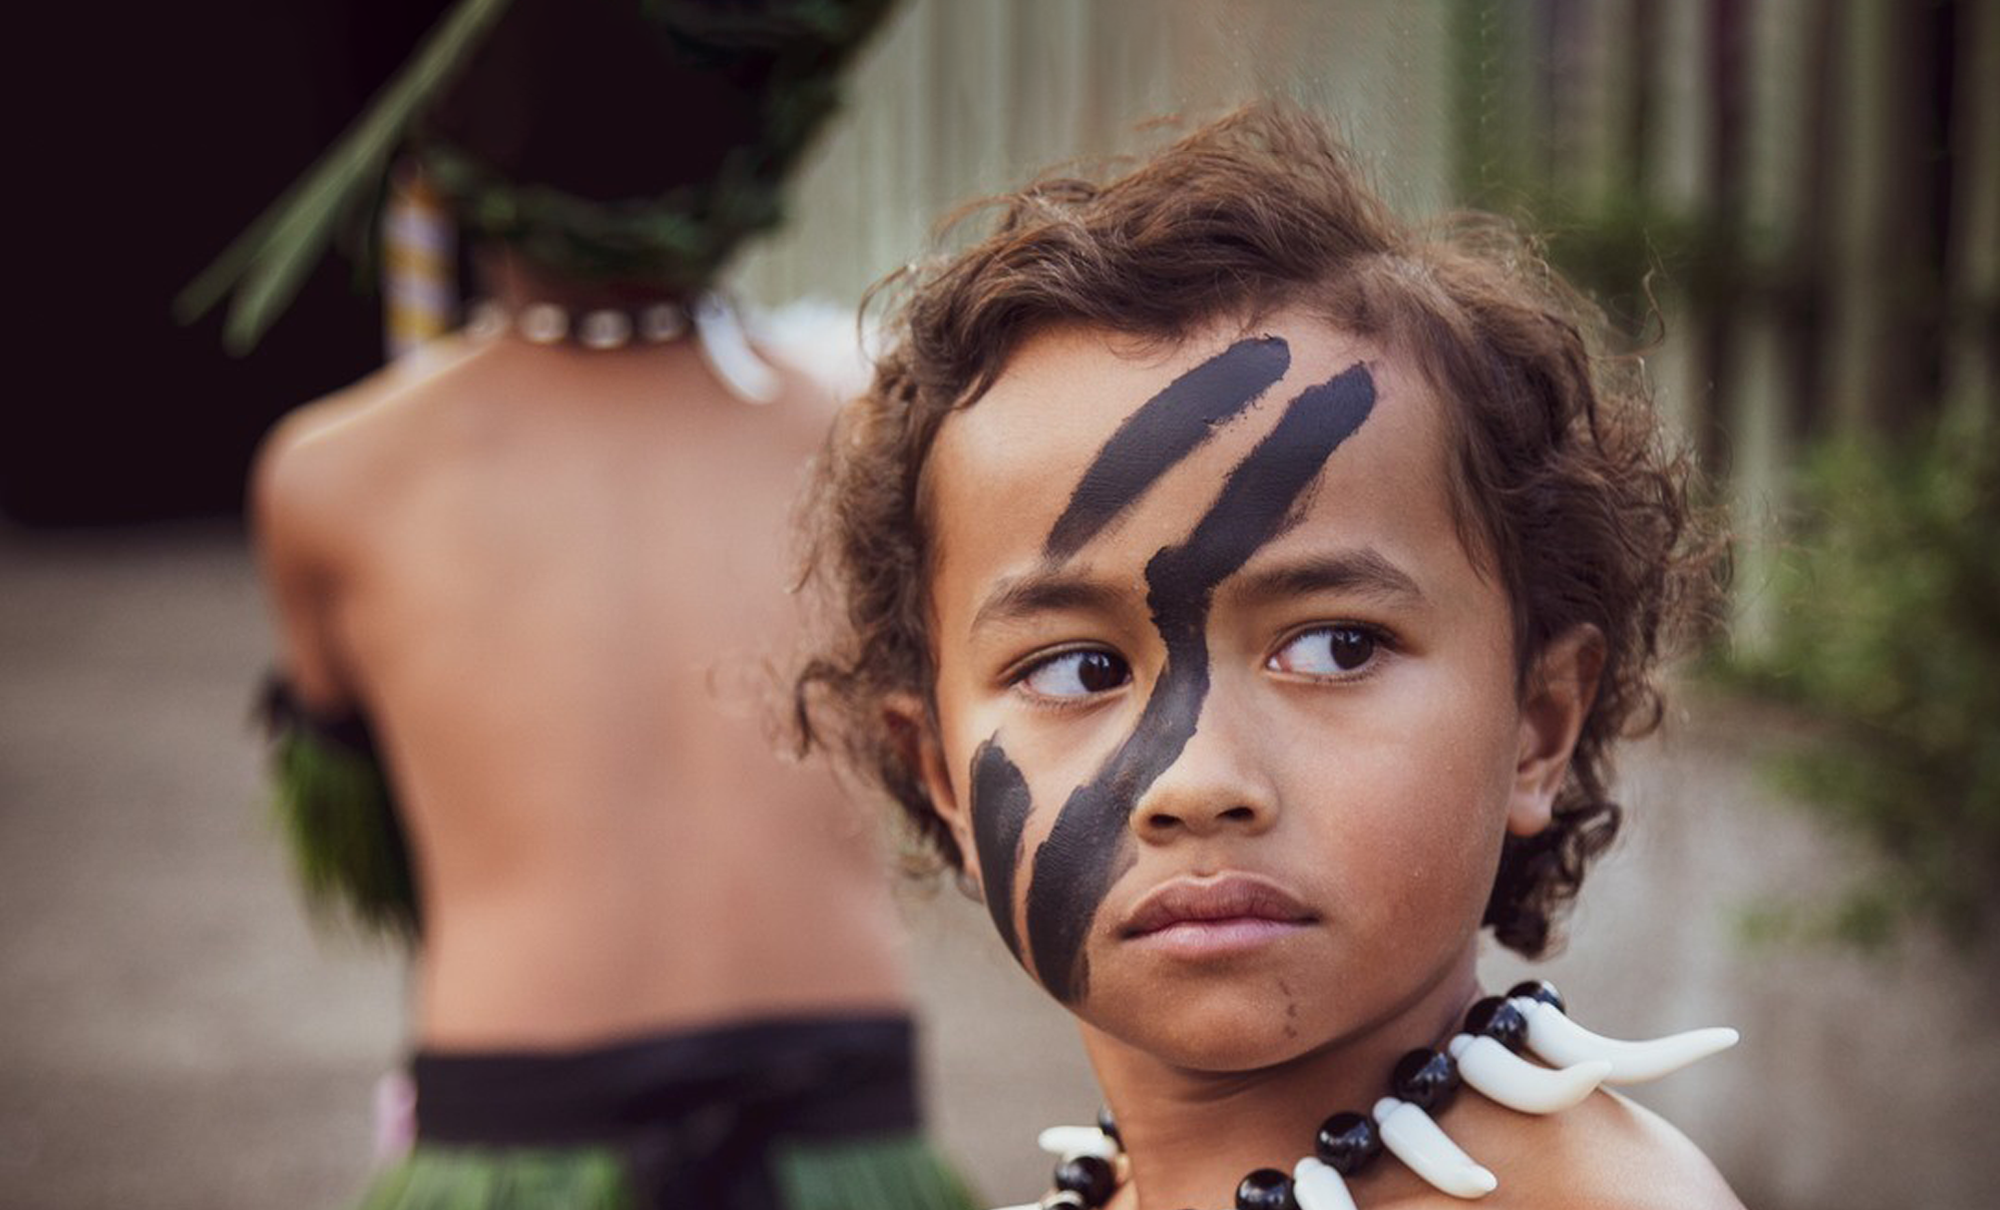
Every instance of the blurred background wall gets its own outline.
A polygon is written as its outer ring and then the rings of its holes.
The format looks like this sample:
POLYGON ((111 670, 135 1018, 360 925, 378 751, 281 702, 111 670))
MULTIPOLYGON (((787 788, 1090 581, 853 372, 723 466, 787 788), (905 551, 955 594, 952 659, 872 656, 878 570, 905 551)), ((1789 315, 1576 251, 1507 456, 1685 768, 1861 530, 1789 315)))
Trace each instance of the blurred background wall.
MULTIPOLYGON (((1515 215, 1545 234, 1550 257, 1599 296, 1706 469, 1739 537, 1731 627, 1684 675, 1667 731, 1627 760, 1628 833, 1585 890, 1568 953, 1547 966, 1589 1022, 1633 1035, 1719 1021, 1744 1028, 1742 1048, 1639 1094, 1695 1136, 1757 1210, 2000 1205, 2000 1037, 1989 1010, 2000 985, 1991 921, 2000 854, 2000 509, 1994 427, 2000 364, 2000 2, 1945 0, 915 0, 861 63, 848 109, 799 182, 788 229, 742 262, 738 286, 764 304, 812 295, 850 305, 875 278, 921 254, 939 213, 1056 162, 1132 153, 1252 96, 1282 92, 1331 113, 1393 202, 1413 216, 1468 203, 1515 215)), ((219 1, 118 14, 37 12, 30 44, 91 47, 93 84, 28 131, 25 158, 55 182, 28 257, 40 298, 30 347, 63 373, 8 403, 0 463, 0 1019, 0 1206, 337 1205, 367 1170, 367 1090, 398 1047, 400 974, 387 957, 310 940, 289 899, 276 842, 261 827, 244 705, 269 646, 234 513, 255 438, 284 409, 354 378, 378 361, 377 311, 335 262, 249 359, 224 358, 212 323, 184 332, 166 320, 166 300, 356 112, 443 5, 365 0, 274 7, 219 1)), ((1046 1179, 1034 1131, 1096 1108, 1067 1023, 1021 979, 972 906, 947 891, 908 897, 940 1128, 995 1202, 1026 1200, 1046 1179)))
POLYGON ((380 362, 379 314, 355 287, 351 267, 332 259, 318 267, 289 321, 247 359, 221 353, 218 320, 186 331, 167 315, 171 298, 348 123, 444 6, 441 0, 259 3, 248 0, 203 0, 193 5, 38 6, 21 16, 14 43, 23 59, 15 104, 22 118, 10 133, 16 281, 28 284, 13 321, 39 372, 14 385, 0 414, 0 515, 31 526, 122 524, 176 517, 232 515, 240 508, 244 470, 258 436, 286 409, 354 379, 380 362))

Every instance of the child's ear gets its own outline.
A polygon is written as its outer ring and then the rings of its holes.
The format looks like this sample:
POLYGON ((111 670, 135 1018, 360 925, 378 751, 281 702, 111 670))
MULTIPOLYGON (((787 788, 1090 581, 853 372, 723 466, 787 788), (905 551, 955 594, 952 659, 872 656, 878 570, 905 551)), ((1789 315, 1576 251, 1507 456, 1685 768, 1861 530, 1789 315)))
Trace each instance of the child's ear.
POLYGON ((1529 671, 1526 691, 1521 704, 1516 772, 1508 812, 1508 832, 1522 837, 1536 835, 1550 824, 1555 798, 1561 789, 1578 736, 1594 702, 1604 661, 1604 639, 1597 627, 1581 623, 1548 643, 1529 671))
POLYGON ((916 774, 933 810, 952 833, 967 870, 977 877, 976 858, 969 816, 955 793, 938 736, 933 714, 918 695, 894 692, 885 699, 882 708, 884 722, 903 759, 916 774))

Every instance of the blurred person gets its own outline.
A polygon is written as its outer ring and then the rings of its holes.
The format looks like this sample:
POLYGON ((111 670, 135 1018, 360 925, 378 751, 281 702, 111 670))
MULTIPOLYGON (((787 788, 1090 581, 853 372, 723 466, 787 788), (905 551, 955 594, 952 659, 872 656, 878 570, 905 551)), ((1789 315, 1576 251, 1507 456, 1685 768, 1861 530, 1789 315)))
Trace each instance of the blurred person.
POLYGON ((826 386, 760 356, 712 285, 742 240, 779 222, 778 189, 836 102, 836 72, 885 14, 887 0, 466 0, 449 13, 371 113, 191 291, 190 311, 235 291, 231 342, 253 342, 342 218, 365 208, 400 150, 467 236, 485 295, 467 329, 287 417, 261 450, 250 487, 257 551, 281 629, 282 671, 268 698, 281 800, 314 901, 414 943, 415 1150, 373 1184, 367 1206, 940 1207, 964 1196, 919 1135, 905 975, 876 834, 819 768, 779 758, 758 686, 797 633, 787 582, 789 506, 828 420, 826 386))
POLYGON ((1475 971, 1481 932, 1535 957, 1621 818, 1607 781, 1618 740, 1658 721, 1658 657, 1712 599, 1715 552, 1641 379, 1593 356, 1591 311, 1522 243, 1490 222, 1415 229, 1390 214, 1317 118, 1266 104, 1201 129, 1114 179, 1047 178, 997 200, 992 228, 954 255, 908 270, 874 385, 842 416, 823 485, 818 553, 842 627, 797 685, 811 737, 838 741, 984 899, 1000 936, 1028 974, 1076 1019, 1109 1108, 1098 1126, 1050 1129, 1040 1140, 1059 1159, 1044 1210, 1336 1210, 1396 1206, 1741 1208, 1710 1162, 1670 1124, 1599 1085, 1644 1082, 1736 1043, 1728 1028, 1631 1043, 1586 1032, 1541 980, 1488 995, 1475 971))

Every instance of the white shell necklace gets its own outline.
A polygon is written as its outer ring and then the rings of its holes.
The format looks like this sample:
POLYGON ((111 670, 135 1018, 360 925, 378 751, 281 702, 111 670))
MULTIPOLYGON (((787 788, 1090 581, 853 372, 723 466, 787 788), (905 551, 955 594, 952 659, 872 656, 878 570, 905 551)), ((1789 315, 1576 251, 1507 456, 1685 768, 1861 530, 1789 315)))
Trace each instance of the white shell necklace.
MULTIPOLYGON (((1568 1019, 1560 993, 1546 981, 1532 980, 1471 1006, 1464 1028, 1439 1051, 1413 1050, 1397 1063, 1388 1094, 1377 1101, 1369 1113, 1339 1113, 1320 1126, 1312 1153, 1299 1160, 1291 1173, 1263 1167, 1246 1175, 1234 1193, 1235 1210, 1357 1210, 1346 1181, 1387 1150, 1435 1188, 1456 1198, 1477 1199, 1497 1188, 1498 1179, 1453 1142, 1430 1114, 1446 1107, 1462 1083, 1504 1106, 1529 1114, 1555 1113, 1581 1102, 1602 1083, 1623 1084, 1651 1081, 1736 1044, 1739 1034, 1732 1028, 1707 1028, 1645 1041, 1625 1041, 1599 1036, 1568 1019), (1521 1056, 1524 1051, 1552 1066, 1540 1066, 1521 1056)), ((1006 1210, 1100 1210, 1128 1177, 1130 1167, 1116 1126, 1106 1111, 1096 1127, 1054 1127, 1042 1132, 1038 1146, 1058 1157, 1053 1189, 1038 1202, 1006 1210)))
POLYGON ((514 309, 495 299, 481 299, 468 306, 466 332, 476 340, 493 340, 510 332, 529 343, 548 346, 569 342, 591 351, 611 351, 637 343, 657 345, 673 342, 692 330, 705 363, 735 398, 753 405, 769 404, 779 396, 782 385, 779 375, 751 346, 735 306, 719 292, 700 294, 689 306, 673 302, 653 302, 633 310, 603 307, 574 312, 560 303, 533 301, 514 309))

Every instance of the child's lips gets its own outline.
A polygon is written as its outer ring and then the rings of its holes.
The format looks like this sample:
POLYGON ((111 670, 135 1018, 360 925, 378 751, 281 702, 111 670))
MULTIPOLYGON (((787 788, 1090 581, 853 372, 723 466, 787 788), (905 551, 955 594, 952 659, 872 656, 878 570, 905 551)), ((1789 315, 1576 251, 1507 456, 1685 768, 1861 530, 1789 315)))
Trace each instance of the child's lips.
POLYGON ((1291 933, 1318 918, 1289 892, 1269 881, 1252 875, 1232 874, 1208 879, 1177 879, 1155 888, 1139 901, 1120 929, 1120 936, 1194 957, 1257 946, 1291 933))

